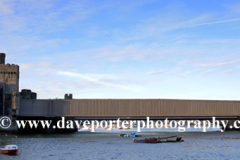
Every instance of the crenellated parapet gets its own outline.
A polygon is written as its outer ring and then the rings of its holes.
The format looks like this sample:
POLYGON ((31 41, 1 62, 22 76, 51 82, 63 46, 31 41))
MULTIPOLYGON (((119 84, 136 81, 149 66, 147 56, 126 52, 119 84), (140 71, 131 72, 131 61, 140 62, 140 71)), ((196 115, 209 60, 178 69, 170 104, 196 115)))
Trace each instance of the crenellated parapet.
POLYGON ((73 94, 65 94, 64 97, 64 99, 73 99, 73 94))
POLYGON ((22 89, 21 93, 20 91, 21 99, 37 99, 37 93, 30 91, 32 90, 26 89, 22 89))
POLYGON ((3 74, 8 75, 6 74, 17 75, 19 78, 19 66, 14 64, 12 64, 10 65, 9 63, 5 65, 1 64, 0 65, 0 74, 3 74))

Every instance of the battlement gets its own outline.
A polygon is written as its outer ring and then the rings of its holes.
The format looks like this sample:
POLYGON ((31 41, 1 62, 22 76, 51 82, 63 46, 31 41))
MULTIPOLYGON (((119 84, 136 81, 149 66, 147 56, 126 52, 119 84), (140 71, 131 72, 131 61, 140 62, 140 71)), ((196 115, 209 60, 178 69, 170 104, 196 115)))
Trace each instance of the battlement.
POLYGON ((12 64, 7 63, 5 66, 10 67, 20 67, 18 65, 12 64))
POLYGON ((0 74, 15 74, 19 73, 19 66, 14 64, 9 65, 11 64, 2 65, 4 64, 0 65, 0 74))
POLYGON ((30 91, 32 90, 26 89, 22 89, 21 93, 19 94, 21 94, 21 98, 24 99, 37 99, 37 93, 30 91))
POLYGON ((65 94, 64 97, 64 99, 73 99, 73 95, 71 94, 65 94))
POLYGON ((7 63, 8 64, 0 64, 0 67, 4 67, 15 68, 19 68, 19 66, 15 64, 11 64, 7 63))

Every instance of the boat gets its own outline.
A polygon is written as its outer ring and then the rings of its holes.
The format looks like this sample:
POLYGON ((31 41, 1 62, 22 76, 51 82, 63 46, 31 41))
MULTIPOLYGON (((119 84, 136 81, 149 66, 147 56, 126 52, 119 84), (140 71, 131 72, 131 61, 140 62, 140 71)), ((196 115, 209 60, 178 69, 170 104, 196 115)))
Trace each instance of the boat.
POLYGON ((175 136, 171 136, 169 137, 157 137, 157 143, 168 142, 184 142, 184 139, 183 141, 182 137, 175 136))
POLYGON ((120 134, 121 137, 141 137, 143 135, 140 134, 133 133, 129 134, 120 134))
POLYGON ((1 153, 6 154, 16 155, 18 153, 18 149, 17 145, 7 145, 3 148, 0 148, 1 153))
POLYGON ((157 138, 147 138, 143 139, 133 139, 133 142, 136 143, 157 143, 157 138))
MULTIPOLYGON (((90 128, 88 127, 86 128, 78 128, 78 132, 91 132, 90 128)), ((94 127, 94 129, 95 129, 95 128, 94 127)))

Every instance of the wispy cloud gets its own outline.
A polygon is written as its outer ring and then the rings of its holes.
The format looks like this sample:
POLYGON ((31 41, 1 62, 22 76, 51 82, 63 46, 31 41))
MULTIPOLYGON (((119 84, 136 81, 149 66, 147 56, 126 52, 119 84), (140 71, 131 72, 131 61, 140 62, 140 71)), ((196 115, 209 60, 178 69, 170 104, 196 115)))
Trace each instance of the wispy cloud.
POLYGON ((157 54, 157 53, 153 51, 141 50, 140 45, 134 44, 132 45, 127 45, 122 48, 121 48, 114 46, 103 48, 98 49, 101 51, 95 51, 98 53, 93 57, 96 58, 104 58, 109 59, 113 61, 126 60, 124 59, 139 60, 145 58, 149 55, 157 54))
POLYGON ((129 90, 133 91, 137 91, 134 89, 129 87, 116 84, 113 84, 102 81, 97 79, 91 78, 82 74, 70 72, 60 72, 62 71, 58 72, 58 74, 67 76, 74 77, 83 78, 97 84, 110 87, 115 87, 129 90))
POLYGON ((210 44, 229 44, 227 45, 232 44, 239 44, 240 43, 240 39, 207 39, 203 40, 200 40, 199 43, 210 44))
POLYGON ((151 71, 144 74, 147 75, 152 75, 157 74, 161 74, 165 72, 164 70, 158 70, 156 71, 151 71))
POLYGON ((11 5, 11 1, 5 0, 1 0, 0 3, 0 15, 11 14, 15 13, 14 12, 14 10, 13 10, 11 5))
POLYGON ((228 62, 216 62, 206 63, 200 64, 196 64, 197 66, 206 67, 217 67, 226 65, 233 64, 237 63, 237 61, 232 61, 228 62))
POLYGON ((240 21, 240 18, 235 18, 237 19, 230 19, 218 21, 203 23, 191 25, 188 27, 194 27, 198 26, 209 25, 221 23, 225 23, 229 22, 240 21))
POLYGON ((189 65, 197 67, 224 67, 228 66, 229 67, 234 66, 238 66, 238 65, 240 61, 239 53, 235 53, 230 52, 230 53, 223 52, 224 54, 220 53, 222 54, 221 56, 217 55, 221 52, 217 52, 218 50, 214 51, 212 51, 212 56, 210 56, 206 54, 206 57, 202 56, 201 58, 189 58, 186 60, 184 60, 180 63, 187 66, 188 65, 189 65), (218 56, 215 56, 216 55, 218 56))
POLYGON ((187 35, 188 34, 183 34, 185 35, 178 36, 174 38, 163 42, 156 45, 152 46, 150 48, 143 50, 146 51, 151 50, 163 45, 174 41, 179 39, 187 35))
MULTIPOLYGON (((186 75, 186 70, 184 68, 180 67, 176 67, 176 68, 165 69, 163 70, 159 70, 151 71, 144 74, 147 75, 154 75, 169 74, 176 74, 177 73, 178 74, 184 72, 185 72, 186 75)), ((188 72, 190 72, 189 69, 188 72)))
POLYGON ((202 72, 197 75, 199 76, 203 76, 212 75, 210 74, 217 70, 219 69, 216 68, 214 69, 209 69, 202 72))
POLYGON ((171 69, 161 70, 151 71, 144 74, 147 75, 161 75, 174 77, 178 78, 182 78, 198 76, 207 76, 211 74, 212 73, 216 74, 217 71, 219 74, 220 69, 218 68, 211 68, 206 70, 206 68, 201 68, 203 69, 197 68, 191 68, 193 69, 185 68, 173 68, 171 69))
MULTIPOLYGON (((199 23, 203 23, 209 20, 210 19, 212 19, 213 15, 211 14, 205 14, 189 17, 188 15, 186 18, 182 18, 182 16, 176 15, 176 14, 173 10, 173 13, 163 13, 159 15, 151 17, 151 18, 144 20, 138 25, 136 27, 131 33, 130 35, 127 31, 127 33, 121 33, 124 35, 119 39, 122 41, 130 41, 142 39, 145 39, 149 37, 154 37, 158 36, 159 38, 165 34, 166 33, 170 33, 177 30, 186 28, 190 28, 188 27, 199 23)), ((174 38, 171 38, 171 40, 174 40, 174 38)), ((179 36, 182 37, 182 36, 183 35, 179 36)))
POLYGON ((35 0, 31 1, 22 1, 20 4, 16 1, 5 1, 0 4, 3 4, 1 8, 5 8, 0 13, 2 13, 0 25, 1 23, 4 28, 2 32, 26 29, 25 32, 32 32, 36 33, 41 31, 50 32, 55 32, 63 29, 76 21, 85 19, 93 12, 93 8, 86 7, 88 3, 84 2, 79 3, 77 2, 72 2, 66 3, 62 6, 53 2, 54 1, 44 0, 40 2, 35 0), (54 9, 55 6, 58 9, 54 9))
POLYGON ((232 69, 227 69, 229 70, 224 70, 222 73, 232 76, 234 75, 234 70, 232 69))

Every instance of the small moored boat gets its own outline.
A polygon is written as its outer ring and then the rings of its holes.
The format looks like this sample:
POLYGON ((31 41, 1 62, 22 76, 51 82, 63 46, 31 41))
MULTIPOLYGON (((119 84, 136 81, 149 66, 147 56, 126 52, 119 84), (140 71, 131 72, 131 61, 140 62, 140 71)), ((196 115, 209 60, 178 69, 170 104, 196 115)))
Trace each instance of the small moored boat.
POLYGON ((157 143, 168 142, 183 142, 184 140, 183 141, 182 137, 175 136, 172 136, 168 137, 164 137, 160 138, 162 137, 157 137, 157 143))
POLYGON ((120 134, 121 137, 141 137, 143 135, 140 134, 133 133, 129 134, 120 134))
POLYGON ((17 145, 7 145, 3 148, 0 148, 1 153, 5 154, 9 154, 16 155, 18 153, 18 149, 17 145))
POLYGON ((133 142, 136 143, 157 143, 157 138, 147 138, 143 139, 133 139, 133 142))
MULTIPOLYGON (((91 130, 88 126, 88 128, 78 128, 78 132, 83 132, 81 133, 86 132, 91 132, 91 130)), ((96 129, 95 127, 94 129, 96 129)))

